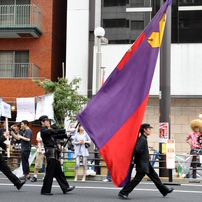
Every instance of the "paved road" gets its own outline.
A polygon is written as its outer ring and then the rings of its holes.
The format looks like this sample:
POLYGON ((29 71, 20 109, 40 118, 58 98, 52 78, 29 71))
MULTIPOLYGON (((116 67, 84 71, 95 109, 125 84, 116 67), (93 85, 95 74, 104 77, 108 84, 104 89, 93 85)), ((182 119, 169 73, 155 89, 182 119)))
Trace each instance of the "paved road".
MULTIPOLYGON (((95 181, 82 183, 78 182, 75 183, 70 181, 70 185, 74 185, 76 186, 75 190, 68 194, 64 195, 56 182, 53 183, 52 193, 55 195, 51 196, 46 196, 40 195, 40 191, 42 184, 42 180, 35 183, 28 181, 19 192, 6 178, 0 178, 0 201, 5 202, 36 202, 50 202, 52 201, 57 202, 61 202, 68 201, 75 202, 79 201, 86 202, 104 202, 123 201, 116 196, 121 188, 117 188, 111 183, 97 182, 95 181)), ((186 201, 193 202, 201 202, 202 194, 202 183, 196 184, 181 184, 181 186, 174 186, 174 192, 164 197, 157 190, 152 182, 143 181, 145 182, 140 183, 137 187, 129 196, 131 200, 138 201, 163 202, 161 201, 175 202, 173 201, 182 202, 186 201)))

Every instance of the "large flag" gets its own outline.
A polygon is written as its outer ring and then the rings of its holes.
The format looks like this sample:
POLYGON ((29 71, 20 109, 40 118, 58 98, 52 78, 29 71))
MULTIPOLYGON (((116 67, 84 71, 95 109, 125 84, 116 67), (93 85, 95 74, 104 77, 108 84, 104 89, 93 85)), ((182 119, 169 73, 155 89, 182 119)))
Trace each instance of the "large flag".
POLYGON ((87 106, 77 117, 79 121, 92 139, 106 163, 113 181, 116 186, 123 186, 130 180, 131 174, 131 161, 135 145, 139 134, 139 130, 141 125, 146 107, 153 75, 163 34, 166 21, 166 15, 168 6, 171 4, 171 0, 167 0, 146 28, 127 52, 108 78, 94 98, 90 102, 87 106))

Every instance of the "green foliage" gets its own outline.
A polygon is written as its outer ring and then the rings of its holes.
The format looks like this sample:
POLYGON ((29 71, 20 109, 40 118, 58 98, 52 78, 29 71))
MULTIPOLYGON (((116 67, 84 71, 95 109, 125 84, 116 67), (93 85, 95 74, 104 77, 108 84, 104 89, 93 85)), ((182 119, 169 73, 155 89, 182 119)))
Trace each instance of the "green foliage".
POLYGON ((65 117, 69 117, 70 121, 75 121, 76 119, 76 115, 83 106, 88 102, 87 98, 83 96, 78 94, 77 89, 78 91, 80 80, 82 79, 76 78, 74 79, 69 83, 67 79, 62 78, 58 78, 58 82, 54 82, 50 80, 46 80, 42 82, 38 80, 33 81, 39 86, 45 90, 45 94, 54 93, 54 101, 53 106, 54 112, 54 116, 56 123, 59 127, 64 127, 64 121, 65 117))

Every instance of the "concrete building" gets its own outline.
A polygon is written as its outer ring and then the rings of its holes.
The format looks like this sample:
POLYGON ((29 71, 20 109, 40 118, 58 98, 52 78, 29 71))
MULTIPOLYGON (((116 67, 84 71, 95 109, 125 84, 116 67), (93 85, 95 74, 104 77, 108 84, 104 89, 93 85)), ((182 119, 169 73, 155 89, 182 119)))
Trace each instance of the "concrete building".
MULTIPOLYGON (((105 28, 105 36, 109 41, 109 45, 102 45, 101 49, 102 53, 102 67, 106 67, 105 72, 105 80, 121 59, 130 46, 160 8, 160 1, 154 0, 73 0, 69 0, 67 7, 67 49, 66 56, 67 60, 66 64, 67 78, 70 79, 76 76, 82 79, 80 93, 90 97, 95 94, 96 74, 96 57, 95 59, 97 41, 92 33, 96 27, 101 26, 105 28)), ((176 141, 176 152, 189 152, 189 145, 185 142, 185 138, 191 130, 189 126, 190 121, 199 117, 202 106, 202 81, 200 77, 202 70, 201 66, 202 62, 201 54, 202 52, 202 39, 201 35, 202 27, 202 2, 199 0, 172 0, 172 30, 171 59, 171 135, 176 141)), ((144 122, 148 122, 155 127, 153 134, 149 139, 149 144, 158 150, 159 146, 159 67, 159 62, 158 60, 151 88, 150 95, 145 114, 144 122)))
MULTIPOLYGON (((27 97, 35 97, 44 94, 44 91, 35 84, 34 84, 33 79, 49 79, 56 81, 58 77, 62 77, 62 62, 65 62, 66 30, 66 14, 67 0, 62 0, 58 1, 52 0, 0 0, 0 84, 1 88, 0 97, 12 106, 16 106, 16 98, 27 97)), ((16 115, 16 108, 12 112, 12 118, 8 121, 15 121, 16 115)), ((38 133, 39 127, 33 127, 31 123, 30 125, 35 136, 37 131, 38 133)), ((32 138, 35 142, 35 137, 32 138)))

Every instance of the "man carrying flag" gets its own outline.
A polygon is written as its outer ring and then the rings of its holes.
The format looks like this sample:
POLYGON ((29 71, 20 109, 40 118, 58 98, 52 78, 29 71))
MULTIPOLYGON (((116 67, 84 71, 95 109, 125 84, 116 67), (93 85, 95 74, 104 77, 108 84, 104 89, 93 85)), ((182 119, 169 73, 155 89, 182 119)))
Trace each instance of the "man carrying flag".
POLYGON ((84 110, 77 116, 77 118, 91 138, 95 144, 106 163, 110 173, 113 182, 116 186, 123 187, 131 180, 131 161, 146 107, 152 80, 161 43, 163 36, 164 29, 166 21, 167 8, 171 4, 171 0, 167 0, 149 24, 130 48, 94 97, 84 110))
POLYGON ((148 147, 147 138, 151 133, 151 128, 150 124, 142 124, 140 130, 141 135, 138 139, 136 144, 134 153, 135 155, 136 170, 137 172, 134 179, 127 183, 124 187, 119 193, 118 196, 123 199, 128 199, 128 194, 138 185, 145 175, 146 173, 148 176, 154 183, 164 197, 169 193, 173 192, 173 188, 168 189, 166 186, 161 183, 161 181, 158 176, 154 169, 151 165, 149 161, 149 154, 148 147))

